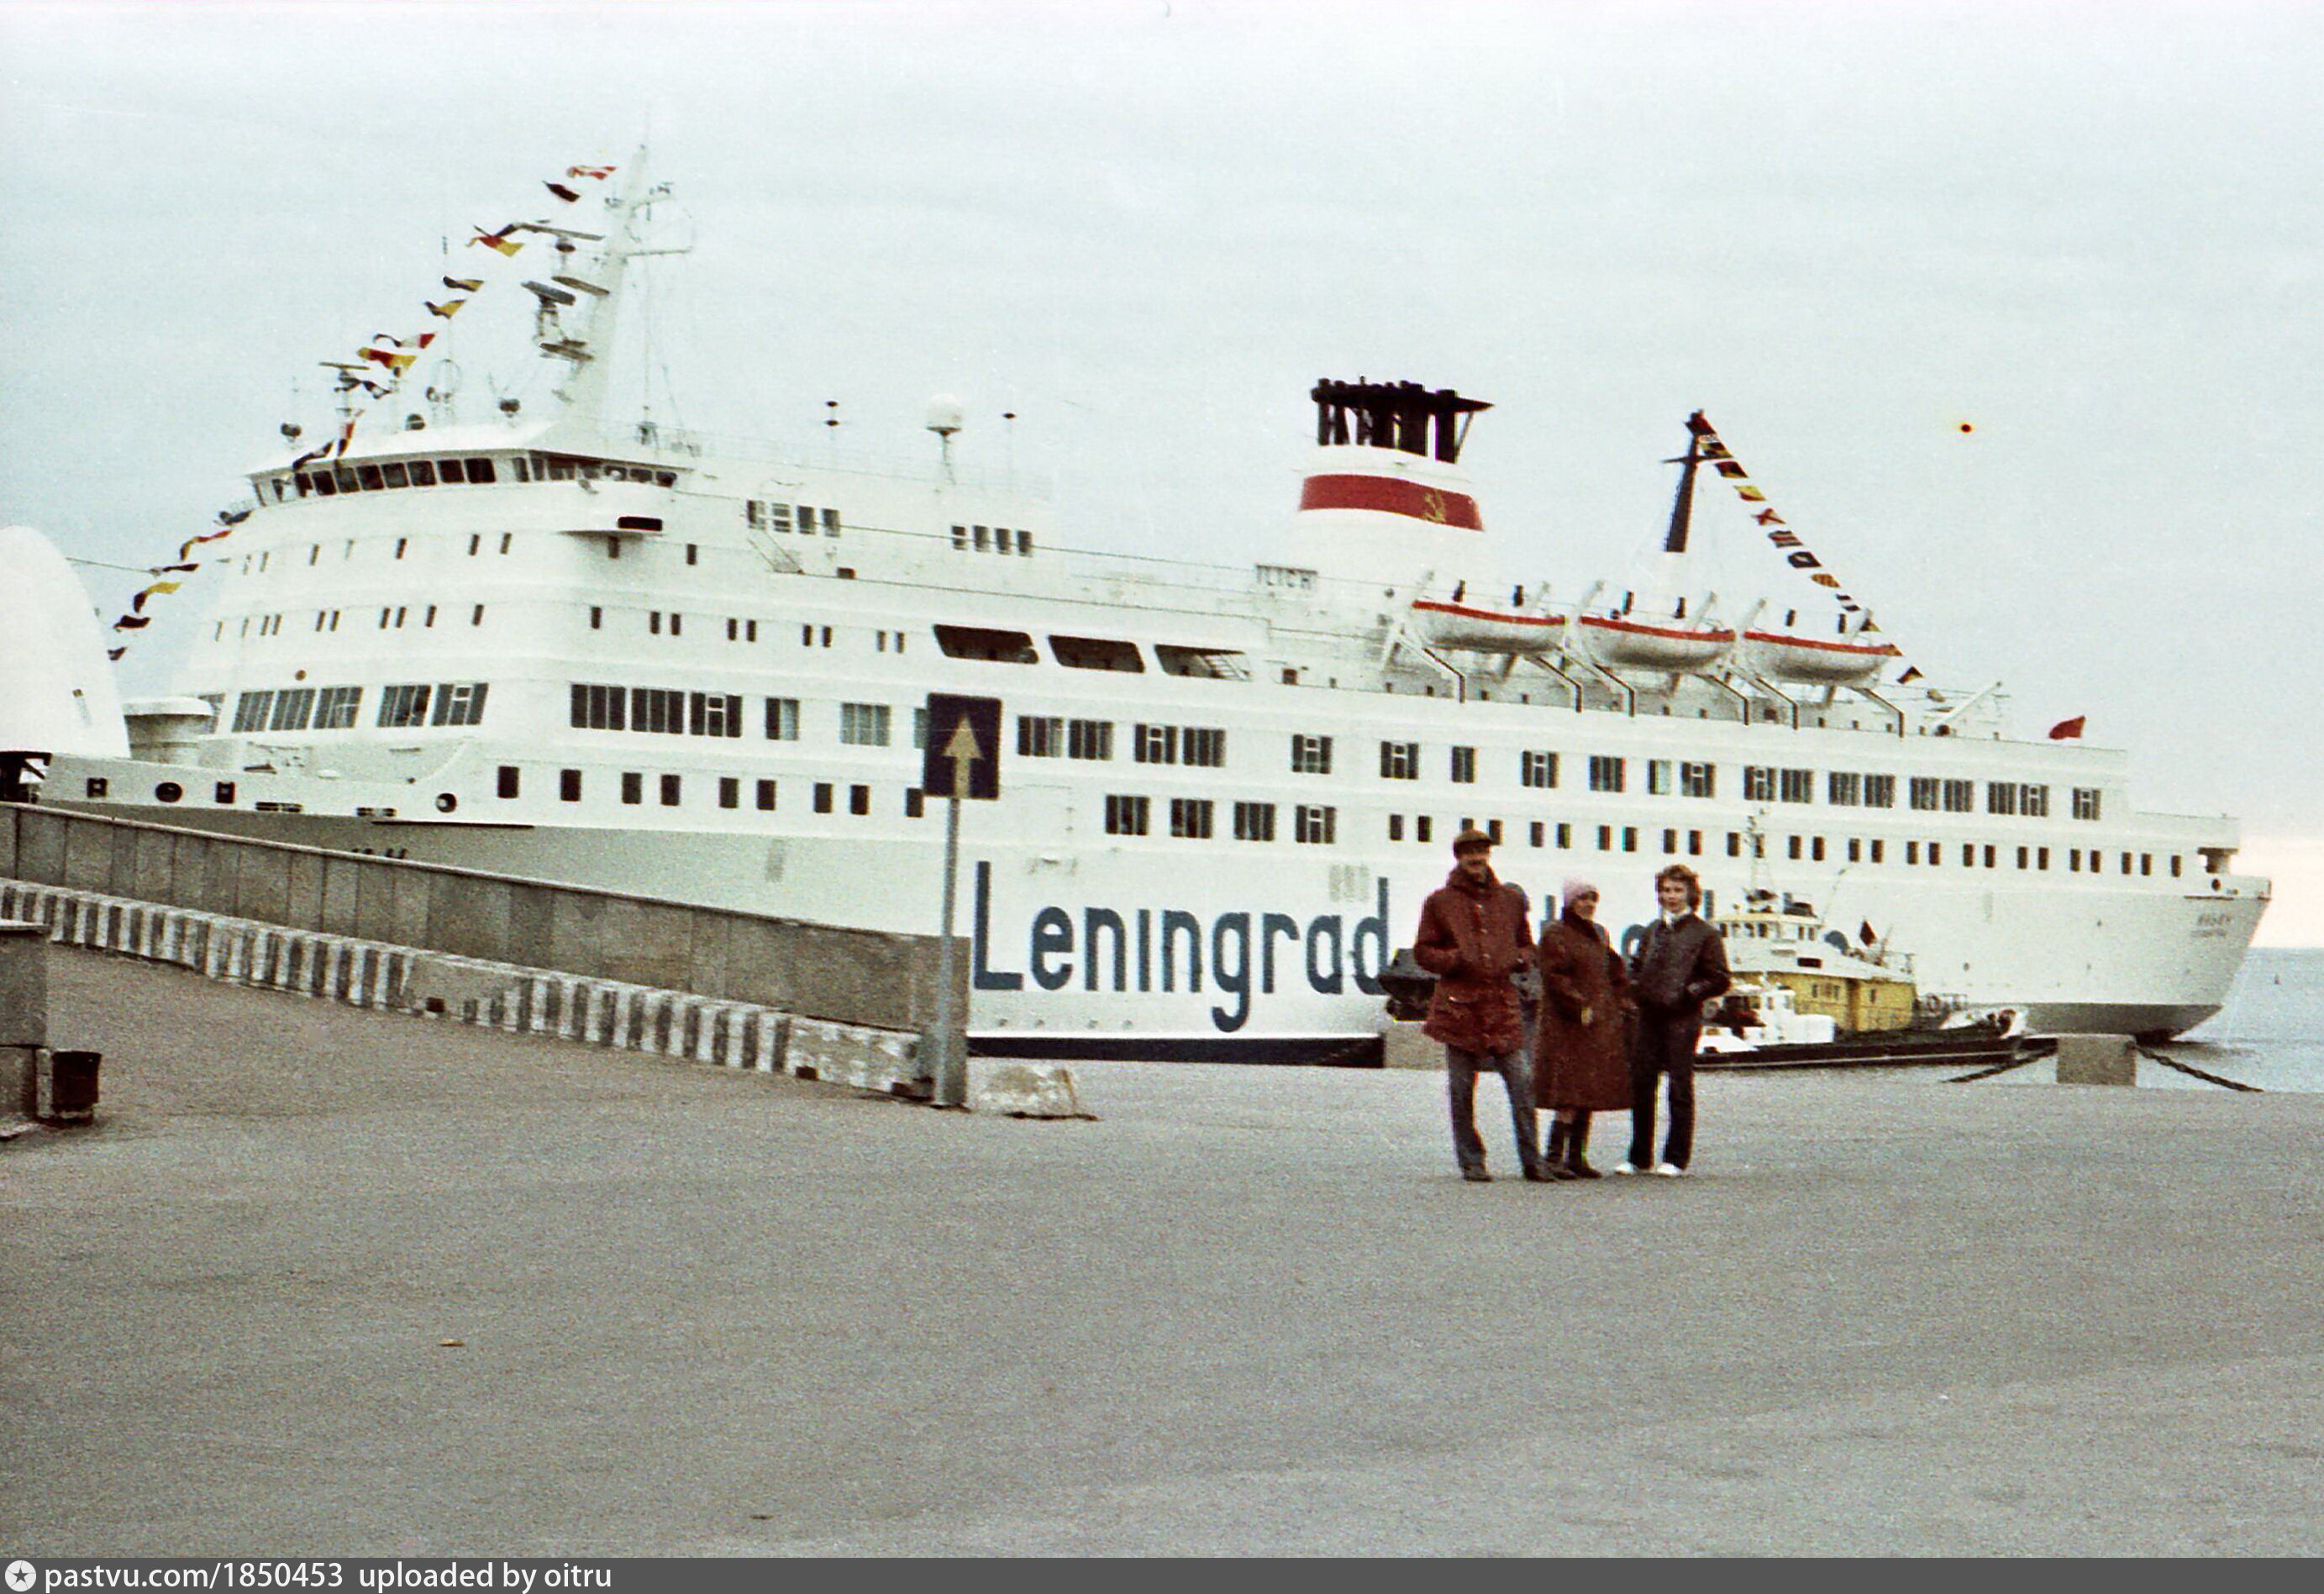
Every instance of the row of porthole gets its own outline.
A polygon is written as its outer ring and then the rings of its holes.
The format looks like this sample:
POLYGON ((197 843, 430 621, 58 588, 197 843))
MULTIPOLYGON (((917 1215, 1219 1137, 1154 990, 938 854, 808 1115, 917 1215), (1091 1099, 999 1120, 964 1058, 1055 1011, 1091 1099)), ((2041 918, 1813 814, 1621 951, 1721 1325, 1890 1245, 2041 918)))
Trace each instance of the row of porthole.
MULTIPOLYGON (((186 790, 178 781, 163 780, 155 785, 152 794, 157 802, 166 805, 174 805, 184 799, 186 790)), ((236 798, 237 785, 234 780, 221 780, 214 784, 214 801, 219 805, 233 805, 236 798)), ((90 777, 87 782, 86 796, 91 799, 106 798, 109 792, 109 779, 102 777, 90 777)), ((439 812, 448 814, 456 810, 458 800, 455 794, 445 792, 436 796, 435 806, 439 812)))

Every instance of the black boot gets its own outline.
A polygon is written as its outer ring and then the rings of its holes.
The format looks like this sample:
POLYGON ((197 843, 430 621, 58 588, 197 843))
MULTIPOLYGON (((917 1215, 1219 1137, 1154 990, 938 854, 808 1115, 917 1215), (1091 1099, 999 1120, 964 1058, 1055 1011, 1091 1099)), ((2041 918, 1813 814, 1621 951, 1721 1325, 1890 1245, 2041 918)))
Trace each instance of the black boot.
POLYGON ((1545 1180, 1563 1183, 1575 1177, 1567 1166, 1565 1156, 1569 1127, 1563 1119, 1553 1119, 1544 1149, 1543 1168, 1545 1180))
POLYGON ((1603 1176, 1587 1163, 1584 1154, 1591 1123, 1586 1115, 1579 1118, 1568 1127, 1563 1140, 1564 1154, 1563 1166, 1569 1177, 1582 1179, 1595 1179, 1603 1176))

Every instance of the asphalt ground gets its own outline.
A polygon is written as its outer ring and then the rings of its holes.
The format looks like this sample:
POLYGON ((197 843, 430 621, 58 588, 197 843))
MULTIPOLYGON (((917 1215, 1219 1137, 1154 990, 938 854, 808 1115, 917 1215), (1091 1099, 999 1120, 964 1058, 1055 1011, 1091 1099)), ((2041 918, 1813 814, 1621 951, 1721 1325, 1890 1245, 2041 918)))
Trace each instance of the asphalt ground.
MULTIPOLYGON (((947 1114, 823 1087, 208 984, 185 972, 57 952, 52 1042, 106 1053, 102 1127, 0 1144, 0 1549, 10 1554, 2315 1553, 2324 1549, 2324 1199, 2317 1175, 2324 1098, 1830 1075, 1705 1076, 1694 1175, 1537 1186, 1511 1178, 1505 1119, 1480 1100, 1499 1181, 1456 1179, 1437 1074, 1095 1064, 1075 1071, 1097 1123, 947 1114)), ((1592 1153, 1618 1162, 1626 1119, 1609 1116, 1592 1153)))

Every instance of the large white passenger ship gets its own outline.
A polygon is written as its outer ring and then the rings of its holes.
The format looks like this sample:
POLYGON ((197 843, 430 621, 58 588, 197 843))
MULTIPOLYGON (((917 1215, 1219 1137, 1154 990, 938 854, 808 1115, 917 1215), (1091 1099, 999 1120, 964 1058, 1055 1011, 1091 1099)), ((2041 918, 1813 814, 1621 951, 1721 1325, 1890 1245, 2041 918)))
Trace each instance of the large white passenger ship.
POLYGON ((1600 881, 1617 928, 1650 912, 1653 870, 1684 860, 1723 902, 1772 889, 1909 954, 1921 990, 2024 1010, 2035 1027, 2176 1034, 2222 1006, 2264 906, 2266 882, 2233 873, 2234 823, 2139 812, 2118 751, 2006 735, 1997 690, 1931 688, 1826 581, 1747 611, 1689 589, 1688 513, 1700 465, 1739 476, 1706 422, 1692 425, 1670 532, 1641 578, 1551 591, 1501 576, 1462 457, 1480 401, 1409 383, 1320 382, 1311 463, 1279 547, 1240 571, 1084 548, 1034 495, 951 468, 932 441, 926 471, 844 467, 606 419, 606 354, 650 193, 632 170, 592 189, 569 227, 518 229, 559 258, 538 298, 538 345, 562 375, 555 412, 470 423, 402 401, 320 456, 293 449, 252 474, 256 505, 220 548, 229 567, 183 667, 199 716, 165 763, 148 757, 53 760, 41 801, 316 845, 374 852, 850 926, 932 932, 938 917, 944 815, 919 793, 919 709, 930 691, 1000 696, 1007 712, 1003 797, 967 806, 962 883, 976 1046, 991 1054, 1360 1057, 1382 1027, 1378 977, 1448 868, 1451 836, 1471 824, 1499 835, 1499 870, 1545 898, 1568 873, 1600 881))

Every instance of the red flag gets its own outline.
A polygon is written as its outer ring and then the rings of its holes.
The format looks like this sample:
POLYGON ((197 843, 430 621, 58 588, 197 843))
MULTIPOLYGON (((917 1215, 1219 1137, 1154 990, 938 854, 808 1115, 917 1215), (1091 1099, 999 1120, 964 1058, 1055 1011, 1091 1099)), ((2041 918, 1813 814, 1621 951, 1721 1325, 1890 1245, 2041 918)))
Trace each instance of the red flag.
POLYGON ((522 243, 510 239, 507 235, 514 229, 512 224, 495 233, 476 229, 476 235, 468 241, 470 244, 484 244, 507 255, 512 256, 523 247, 522 243))
POLYGON ((567 167, 566 174, 568 178, 585 177, 602 180, 609 177, 616 168, 610 165, 596 166, 575 165, 567 167))
POLYGON ((2078 739, 2083 734, 2087 716, 2078 715, 2055 724, 2048 733, 2048 739, 2052 740, 2078 739))

